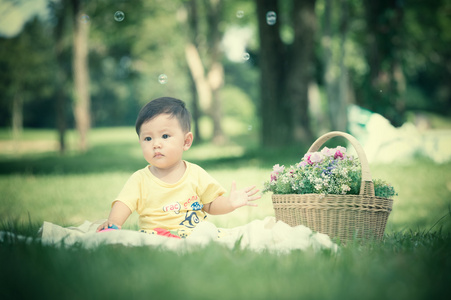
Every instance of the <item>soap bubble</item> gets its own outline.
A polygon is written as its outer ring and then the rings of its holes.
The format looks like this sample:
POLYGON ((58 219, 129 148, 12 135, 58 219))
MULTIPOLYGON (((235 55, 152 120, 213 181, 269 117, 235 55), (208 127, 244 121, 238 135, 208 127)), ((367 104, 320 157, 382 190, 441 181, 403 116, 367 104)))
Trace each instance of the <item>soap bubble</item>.
POLYGON ((276 14, 274 11, 268 11, 266 15, 266 20, 267 24, 271 26, 275 24, 277 19, 277 15, 276 14))
POLYGON ((88 15, 84 14, 83 14, 79 17, 79 21, 84 24, 85 24, 89 23, 90 19, 90 17, 88 15))
POLYGON ((252 131, 253 127, 252 125, 248 125, 248 131, 252 131))
POLYGON ((242 57, 243 61, 248 61, 250 58, 250 54, 246 52, 244 52, 242 57))
POLYGON ((165 74, 160 74, 158 78, 159 83, 162 84, 166 84, 168 79, 167 75, 165 74))
POLYGON ((236 17, 240 19, 243 18, 244 14, 244 11, 240 10, 239 9, 236 13, 236 17))
POLYGON ((124 20, 125 19, 125 15, 124 12, 120 11, 116 11, 114 15, 114 19, 118 22, 120 22, 124 20))

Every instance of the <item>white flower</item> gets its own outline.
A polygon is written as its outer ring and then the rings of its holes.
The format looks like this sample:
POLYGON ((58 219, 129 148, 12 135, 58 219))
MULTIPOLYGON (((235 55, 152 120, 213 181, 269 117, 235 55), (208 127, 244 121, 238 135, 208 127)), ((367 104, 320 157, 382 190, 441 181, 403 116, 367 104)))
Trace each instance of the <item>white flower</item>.
POLYGON ((324 157, 324 155, 318 152, 314 152, 316 153, 313 153, 310 157, 311 162, 315 163, 319 163, 319 162, 323 161, 324 157))
POLYGON ((342 194, 347 194, 345 193, 351 189, 348 185, 344 184, 341 186, 342 193, 341 191, 342 194))
POLYGON ((343 168, 340 170, 340 174, 344 176, 347 176, 348 172, 348 169, 347 168, 343 168))
POLYGON ((277 173, 281 173, 283 172, 285 168, 284 165, 280 166, 281 165, 277 164, 273 166, 273 171, 277 173))
POLYGON ((327 147, 325 147, 321 150, 321 154, 323 154, 325 156, 332 156, 336 153, 335 152, 334 150, 327 147))
POLYGON ((314 180, 313 180, 315 184, 322 184, 323 180, 320 178, 314 178, 314 180))
POLYGON ((285 184, 289 182, 289 178, 286 177, 286 174, 284 174, 281 179, 283 184, 284 182, 285 184))
POLYGON ((337 150, 339 151, 343 154, 345 154, 347 150, 346 148, 341 146, 337 146, 336 149, 337 150))

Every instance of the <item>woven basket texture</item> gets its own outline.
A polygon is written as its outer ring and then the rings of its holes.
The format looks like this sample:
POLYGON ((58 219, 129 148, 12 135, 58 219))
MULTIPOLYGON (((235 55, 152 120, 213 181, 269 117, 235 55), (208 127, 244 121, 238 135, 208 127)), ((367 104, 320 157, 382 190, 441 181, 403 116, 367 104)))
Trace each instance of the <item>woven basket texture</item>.
POLYGON ((374 188, 368 163, 363 149, 357 140, 352 136, 346 133, 337 131, 333 131, 322 136, 313 143, 308 152, 315 152, 330 138, 341 136, 347 139, 355 149, 362 166, 362 178, 361 187, 359 195, 337 195, 305 194, 272 194, 272 200, 276 218, 292 226, 302 225, 306 226, 315 231, 329 235, 333 239, 337 238, 344 243, 354 239, 367 240, 378 240, 382 239, 390 212, 392 211, 393 200, 379 197, 375 197, 374 188))

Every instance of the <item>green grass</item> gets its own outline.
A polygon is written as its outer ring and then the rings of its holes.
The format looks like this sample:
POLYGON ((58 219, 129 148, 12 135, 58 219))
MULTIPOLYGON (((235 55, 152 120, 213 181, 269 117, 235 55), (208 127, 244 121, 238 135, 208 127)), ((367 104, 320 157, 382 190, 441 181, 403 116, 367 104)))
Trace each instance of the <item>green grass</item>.
MULTIPOLYGON (((338 255, 329 252, 295 251, 285 256, 241 250, 230 250, 213 244, 188 254, 179 254, 146 247, 103 246, 89 251, 77 246, 65 249, 42 245, 36 240, 30 244, 19 241, 0 242, 0 299, 53 299, 114 299, 133 298, 178 299, 183 298, 216 299, 440 299, 449 295, 451 278, 451 163, 439 165, 423 158, 408 164, 371 165, 373 178, 380 178, 392 183, 398 191, 383 241, 365 244, 351 244, 341 247, 338 255)), ((24 131, 23 142, 16 144, 16 151, 10 151, 13 142, 6 131, 0 131, 0 229, 34 237, 44 220, 64 226, 79 225, 85 220, 95 221, 108 215, 110 204, 130 174, 145 164, 132 128, 94 129, 90 136, 91 149, 84 154, 74 150, 76 135, 71 132, 69 136, 70 150, 63 157, 47 145, 54 142, 55 136, 49 131, 24 131)), ((261 188, 275 163, 288 164, 299 161, 307 147, 280 150, 259 148, 242 142, 250 139, 242 135, 225 147, 219 147, 209 144, 196 145, 186 153, 186 159, 202 166, 228 189, 234 179, 240 187, 255 184, 261 188)), ((245 208, 224 216, 213 216, 209 219, 220 227, 232 227, 245 224, 254 219, 274 215, 270 195, 264 195, 257 208, 245 208)), ((134 215, 125 224, 126 228, 137 229, 137 219, 134 215)))

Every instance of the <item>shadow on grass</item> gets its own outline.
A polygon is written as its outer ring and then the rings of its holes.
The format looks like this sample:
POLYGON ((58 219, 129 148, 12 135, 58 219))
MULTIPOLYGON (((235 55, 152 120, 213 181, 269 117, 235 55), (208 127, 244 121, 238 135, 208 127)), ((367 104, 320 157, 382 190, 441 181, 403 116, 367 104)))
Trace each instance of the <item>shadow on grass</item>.
MULTIPOLYGON (((63 155, 53 152, 24 155, 20 157, 0 157, 0 175, 17 174, 30 174, 34 175, 47 174, 81 174, 115 172, 133 172, 143 167, 147 164, 141 154, 139 149, 129 143, 107 145, 103 144, 94 146, 84 153, 74 152, 63 155)), ((216 158, 190 157, 188 161, 197 164, 206 169, 234 169, 242 167, 253 167, 271 169, 274 164, 292 164, 299 162, 305 152, 309 148, 306 146, 294 146, 282 148, 266 148, 256 147, 248 148, 240 155, 229 155, 222 156, 220 150, 216 158)), ((201 148, 203 144, 195 146, 201 148)))
MULTIPOLYGON (((143 164, 143 159, 136 158, 131 155, 120 155, 119 151, 113 151, 111 146, 103 145, 93 147, 84 153, 69 153, 62 155, 52 152, 33 155, 26 155, 16 158, 0 158, 0 174, 70 174, 75 174, 98 173, 113 171, 128 171, 135 170, 143 164)), ((118 147, 122 149, 128 148, 129 144, 115 144, 114 148, 118 147)))

